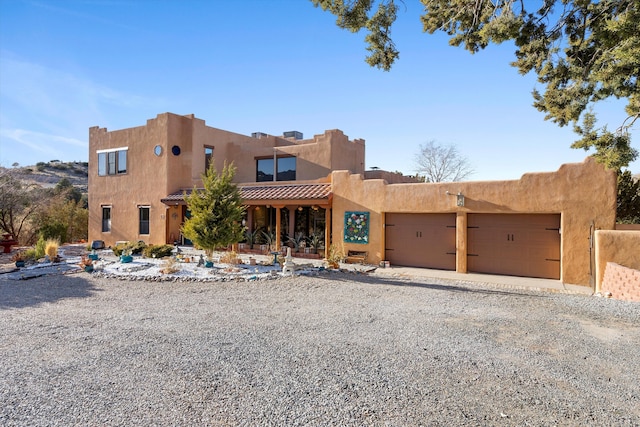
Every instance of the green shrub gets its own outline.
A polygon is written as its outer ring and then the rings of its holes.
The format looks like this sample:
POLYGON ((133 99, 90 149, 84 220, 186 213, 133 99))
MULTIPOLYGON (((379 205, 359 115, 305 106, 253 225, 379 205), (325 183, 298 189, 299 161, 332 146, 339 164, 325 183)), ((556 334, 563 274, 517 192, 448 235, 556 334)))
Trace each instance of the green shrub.
POLYGON ((133 255, 137 255, 141 254, 146 246, 147 246, 145 242, 141 241, 138 241, 138 242, 131 244, 131 254, 133 255))
POLYGON ((142 240, 137 242, 128 242, 124 244, 119 244, 112 248, 114 255, 119 256, 126 252, 131 255, 140 255, 146 246, 146 245, 142 240))
POLYGON ((42 162, 38 162, 36 165, 36 169, 39 171, 43 171, 47 165, 46 163, 42 162))
POLYGON ((59 221, 53 221, 43 225, 40 229, 40 236, 45 240, 51 239, 56 240, 60 242, 67 242, 67 235, 68 227, 64 224, 59 221))
POLYGON ((22 253, 23 260, 27 261, 28 260, 33 260, 38 258, 36 255, 36 249, 34 248, 29 248, 22 253))
POLYGON ((125 249, 127 249, 128 245, 129 244, 116 244, 112 249, 114 255, 118 257, 122 255, 125 249))
MULTIPOLYGON (((34 248, 33 249, 33 255, 32 259, 39 259, 45 256, 45 252, 47 240, 41 236, 40 236, 34 248)), ((28 252, 32 249, 30 249, 26 251, 28 252)))
POLYGON ((143 256, 150 258, 163 258, 172 255, 172 251, 174 247, 171 245, 163 244, 165 245, 150 245, 143 249, 143 256))

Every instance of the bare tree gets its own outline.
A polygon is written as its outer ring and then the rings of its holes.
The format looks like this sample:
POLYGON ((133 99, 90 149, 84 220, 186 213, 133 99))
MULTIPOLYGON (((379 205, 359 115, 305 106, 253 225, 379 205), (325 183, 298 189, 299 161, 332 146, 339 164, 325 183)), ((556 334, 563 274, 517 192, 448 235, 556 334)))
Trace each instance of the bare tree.
POLYGON ((421 144, 419 151, 415 157, 416 170, 417 174, 425 177, 426 182, 456 182, 464 180, 475 172, 466 157, 462 156, 454 145, 439 145, 432 141, 425 144, 421 144))
POLYGON ((14 176, 13 170, 0 168, 0 231, 11 234, 17 240, 23 243, 29 240, 22 237, 26 226, 28 226, 31 219, 39 209, 42 199, 42 191, 34 186, 24 185, 18 178, 14 176))

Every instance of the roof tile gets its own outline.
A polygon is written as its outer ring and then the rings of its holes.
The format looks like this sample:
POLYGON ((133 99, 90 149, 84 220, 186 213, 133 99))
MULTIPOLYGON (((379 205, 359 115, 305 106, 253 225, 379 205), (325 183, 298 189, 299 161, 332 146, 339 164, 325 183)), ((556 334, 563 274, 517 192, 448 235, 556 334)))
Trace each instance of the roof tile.
MULTIPOLYGON (((271 185, 243 185, 239 186, 242 199, 248 201, 277 200, 307 200, 328 199, 331 193, 331 183, 313 183, 311 184, 293 184, 271 185)), ((180 190, 170 194, 161 200, 163 203, 180 202, 184 202, 184 194, 190 194, 194 189, 180 190)))

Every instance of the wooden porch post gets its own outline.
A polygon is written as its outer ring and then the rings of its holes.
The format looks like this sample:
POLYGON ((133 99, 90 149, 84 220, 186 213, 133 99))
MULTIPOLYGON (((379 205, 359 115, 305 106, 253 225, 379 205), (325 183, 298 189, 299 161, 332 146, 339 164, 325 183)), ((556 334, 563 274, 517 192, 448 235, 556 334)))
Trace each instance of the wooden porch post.
POLYGON ((275 251, 279 251, 280 250, 281 242, 281 207, 274 207, 276 210, 276 230, 275 251))
POLYGON ((289 226, 288 235, 293 238, 294 237, 295 229, 295 216, 296 208, 294 207, 288 207, 289 215, 289 226))
POLYGON ((324 237, 325 245, 325 252, 324 257, 327 258, 329 249, 331 242, 331 209, 328 205, 325 209, 325 239, 324 237))

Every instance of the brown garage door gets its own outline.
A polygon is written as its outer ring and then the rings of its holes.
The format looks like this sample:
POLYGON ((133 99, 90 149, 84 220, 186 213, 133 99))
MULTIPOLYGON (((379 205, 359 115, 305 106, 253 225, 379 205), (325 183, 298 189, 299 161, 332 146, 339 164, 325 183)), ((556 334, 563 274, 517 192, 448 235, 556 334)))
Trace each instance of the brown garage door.
POLYGON ((468 272, 475 272, 556 279, 560 279, 560 214, 468 214, 468 272))
POLYGON ((421 214, 387 213, 385 229, 386 249, 386 259, 393 265, 418 267, 451 270, 455 270, 456 236, 456 214, 421 214))

